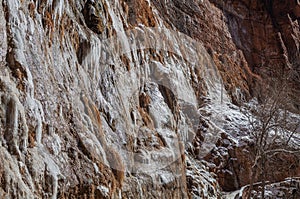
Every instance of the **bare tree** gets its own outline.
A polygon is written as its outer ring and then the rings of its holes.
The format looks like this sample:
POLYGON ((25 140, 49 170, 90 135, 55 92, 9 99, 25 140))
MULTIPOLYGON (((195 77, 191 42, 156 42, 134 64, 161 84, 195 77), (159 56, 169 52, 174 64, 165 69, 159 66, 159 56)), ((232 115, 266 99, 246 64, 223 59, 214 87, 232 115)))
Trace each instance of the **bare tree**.
POLYGON ((253 184, 256 176, 260 171, 262 189, 260 197, 265 198, 266 172, 266 166, 269 160, 278 153, 294 153, 299 152, 288 146, 290 142, 300 124, 299 119, 293 118, 288 110, 291 102, 288 97, 289 93, 289 88, 287 84, 281 82, 281 84, 267 89, 266 96, 260 103, 244 106, 242 111, 248 119, 250 133, 254 143, 252 160, 253 162, 251 170, 248 197, 249 199, 251 196, 251 192, 253 189, 253 184))

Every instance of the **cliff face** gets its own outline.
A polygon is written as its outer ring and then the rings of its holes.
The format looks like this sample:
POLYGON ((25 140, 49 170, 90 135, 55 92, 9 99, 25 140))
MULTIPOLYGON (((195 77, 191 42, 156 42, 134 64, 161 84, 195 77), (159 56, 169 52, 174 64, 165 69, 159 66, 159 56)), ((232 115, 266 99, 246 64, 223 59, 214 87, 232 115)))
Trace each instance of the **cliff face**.
POLYGON ((293 88, 293 108, 299 112, 299 59, 299 46, 300 42, 299 37, 299 23, 300 15, 299 10, 300 8, 299 1, 263 0, 265 1, 229 1, 222 5, 219 1, 214 1, 218 7, 223 7, 228 21, 228 25, 233 41, 238 48, 242 50, 248 64, 252 71, 273 84, 279 81, 285 82, 293 88))
POLYGON ((188 35, 197 40, 201 41, 211 55, 223 78, 227 92, 231 95, 233 102, 238 103, 240 96, 247 97, 250 95, 260 97, 261 93, 261 84, 265 85, 265 81, 261 82, 260 79, 268 79, 267 82, 278 81, 284 81, 284 78, 288 78, 290 83, 294 89, 294 107, 298 112, 299 80, 299 1, 279 1, 274 0, 254 1, 226 1, 212 0, 210 1, 173 1, 166 3, 159 1, 153 1, 153 2, 167 21, 173 25, 180 31, 188 35))
POLYGON ((293 111, 299 111, 299 4, 279 1, 229 1, 205 0, 201 1, 119 0, 81 0, 77 1, 59 0, 2 0, 0 6, 0 138, 0 198, 185 198, 189 197, 212 198, 221 197, 219 182, 223 189, 231 190, 249 183, 248 173, 234 175, 245 175, 245 181, 227 187, 228 181, 209 172, 209 163, 201 161, 204 157, 211 163, 214 155, 211 151, 224 133, 232 135, 233 128, 225 128, 228 117, 232 117, 232 124, 237 123, 236 117, 242 117, 236 105, 261 94, 262 86, 279 80, 284 71, 293 89, 293 111))

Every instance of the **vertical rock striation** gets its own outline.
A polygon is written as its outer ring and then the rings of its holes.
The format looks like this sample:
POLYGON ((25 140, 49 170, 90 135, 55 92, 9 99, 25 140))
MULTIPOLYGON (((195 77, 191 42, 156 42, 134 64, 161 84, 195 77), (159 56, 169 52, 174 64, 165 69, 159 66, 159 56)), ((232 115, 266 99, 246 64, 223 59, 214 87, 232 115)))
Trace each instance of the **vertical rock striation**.
MULTIPOLYGON (((261 96, 261 86, 279 79, 283 70, 287 73, 294 92, 291 96, 294 101, 292 109, 299 112, 299 1, 287 3, 280 1, 224 1, 212 0, 195 1, 129 0, 2 0, 0 6, 0 192, 0 198, 187 198, 221 198, 221 191, 214 173, 209 171, 209 164, 203 160, 216 145, 217 139, 223 139, 225 115, 224 110, 238 111, 237 105, 255 96, 261 96)), ((246 178, 242 183, 233 184, 235 189, 248 182, 246 178)), ((226 183, 218 179, 223 188, 226 183)))

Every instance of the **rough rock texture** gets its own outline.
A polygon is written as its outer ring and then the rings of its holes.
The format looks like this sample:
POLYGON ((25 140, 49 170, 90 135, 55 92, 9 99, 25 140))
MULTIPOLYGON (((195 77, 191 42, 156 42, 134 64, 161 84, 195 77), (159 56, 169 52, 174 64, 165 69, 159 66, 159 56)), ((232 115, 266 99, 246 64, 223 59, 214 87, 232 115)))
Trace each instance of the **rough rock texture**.
POLYGON ((294 101, 293 108, 297 111, 299 111, 299 83, 300 51, 299 47, 300 41, 299 37, 300 33, 299 21, 300 17, 299 13, 300 5, 299 1, 295 0, 289 1, 272 0, 254 1, 222 1, 212 0, 219 8, 224 10, 232 40, 235 44, 237 48, 242 50, 249 66, 254 73, 259 75, 264 79, 268 79, 268 81, 273 83, 279 80, 283 82, 287 80, 288 84, 293 87, 293 95, 292 97, 294 101))
POLYGON ((225 13, 220 9, 216 7, 209 1, 193 1, 191 0, 182 2, 178 0, 172 1, 165 3, 162 1, 156 0, 152 2, 159 8, 159 12, 170 23, 180 31, 203 43, 203 44, 211 56, 221 75, 222 75, 226 90, 230 95, 234 103, 238 103, 244 98, 248 98, 250 94, 250 90, 254 83, 253 81, 256 77, 250 70, 244 55, 240 49, 236 47, 225 19, 225 13))
MULTIPOLYGON (((222 134, 221 137, 216 144, 216 148, 210 153, 204 159, 211 163, 209 166, 211 171, 217 174, 217 178, 220 185, 224 191, 233 191, 238 189, 250 183, 251 169, 253 165, 253 161, 251 157, 253 157, 253 143, 249 142, 249 140, 243 139, 238 143, 236 143, 232 140, 226 134, 222 134)), ((264 174, 269 182, 273 183, 283 181, 287 178, 293 176, 299 176, 300 172, 299 159, 300 159, 299 154, 293 154, 279 153, 273 156, 268 162, 266 168, 268 168, 264 174)), ((262 178, 262 174, 258 172, 254 177, 254 182, 260 182, 262 178)))
POLYGON ((237 103, 241 96, 248 98, 249 93, 253 96, 260 97, 261 93, 260 78, 267 78, 270 82, 279 80, 283 81, 287 77, 294 88, 294 108, 299 111, 299 59, 299 12, 300 6, 298 1, 279 1, 274 0, 254 1, 247 0, 239 1, 223 1, 219 0, 203 1, 176 1, 166 2, 155 0, 154 3, 160 11, 160 14, 166 18, 179 30, 198 40, 202 41, 208 51, 212 56, 223 78, 226 89, 232 97, 233 102, 237 103))
MULTIPOLYGON (((277 80, 282 76, 282 71, 286 71, 294 91, 290 97, 294 99, 293 110, 299 112, 299 4, 276 0, 272 1, 246 0, 241 1, 193 0, 180 1, 146 0, 2 0, 0 6, 0 184, 0 198, 189 198, 221 198, 220 190, 230 190, 241 187, 249 181, 247 174, 237 173, 233 176, 227 175, 222 179, 211 171, 209 163, 200 160, 208 155, 219 138, 225 139, 220 132, 233 135, 232 131, 223 127, 227 110, 238 110, 237 105, 254 96, 261 96, 261 86, 277 80), (232 178, 241 180, 232 186, 232 178)), ((244 157, 237 148, 234 152, 241 163, 244 157)), ((272 180, 280 180, 286 177, 282 172, 280 177, 273 176, 272 180)), ((249 168, 246 161, 244 167, 249 168)))

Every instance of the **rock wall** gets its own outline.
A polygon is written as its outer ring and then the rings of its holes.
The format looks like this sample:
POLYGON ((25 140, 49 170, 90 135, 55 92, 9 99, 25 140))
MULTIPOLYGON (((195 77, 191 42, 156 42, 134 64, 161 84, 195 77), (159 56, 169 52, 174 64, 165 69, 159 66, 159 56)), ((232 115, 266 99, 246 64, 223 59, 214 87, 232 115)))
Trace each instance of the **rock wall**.
MULTIPOLYGON (((232 40, 238 49, 242 50, 249 66, 254 73, 259 75, 269 83, 274 84, 279 81, 287 84, 293 88, 292 94, 293 107, 294 111, 299 112, 299 59, 299 36, 300 32, 299 21, 299 12, 300 6, 299 1, 280 1, 275 0, 253 1, 227 1, 225 2, 214 0, 212 2, 221 9, 223 9, 228 23, 228 28, 231 34, 232 40)), ((253 94, 257 95, 254 90, 253 94)))
MULTIPOLYGON (((189 106, 189 111, 197 112, 198 104, 194 87, 200 91, 200 72, 206 74, 206 67, 215 70, 209 56, 203 46, 190 38, 165 26, 164 21, 154 11, 154 7, 146 1, 75 1, 20 1, 14 0, 1 2, 1 106, 1 195, 5 198, 88 198, 186 198, 189 194, 186 181, 184 143, 193 133, 193 125, 187 112, 178 106, 189 106)), ((217 72, 205 76, 210 80, 217 79, 217 72)), ((214 194, 218 195, 217 183, 211 185, 214 194)))
POLYGON ((0 155, 0 198, 186 198, 190 197, 211 198, 221 198, 220 188, 213 174, 201 159, 212 150, 222 129, 219 123, 215 110, 222 112, 225 108, 229 109, 256 95, 260 95, 260 86, 269 82, 261 80, 268 76, 279 77, 281 70, 293 70, 290 81, 294 87, 295 111, 299 106, 298 97, 299 87, 299 5, 291 3, 251 1, 187 1, 105 0, 2 0, 0 6, 0 155), (263 59, 258 58, 262 53, 263 59))

